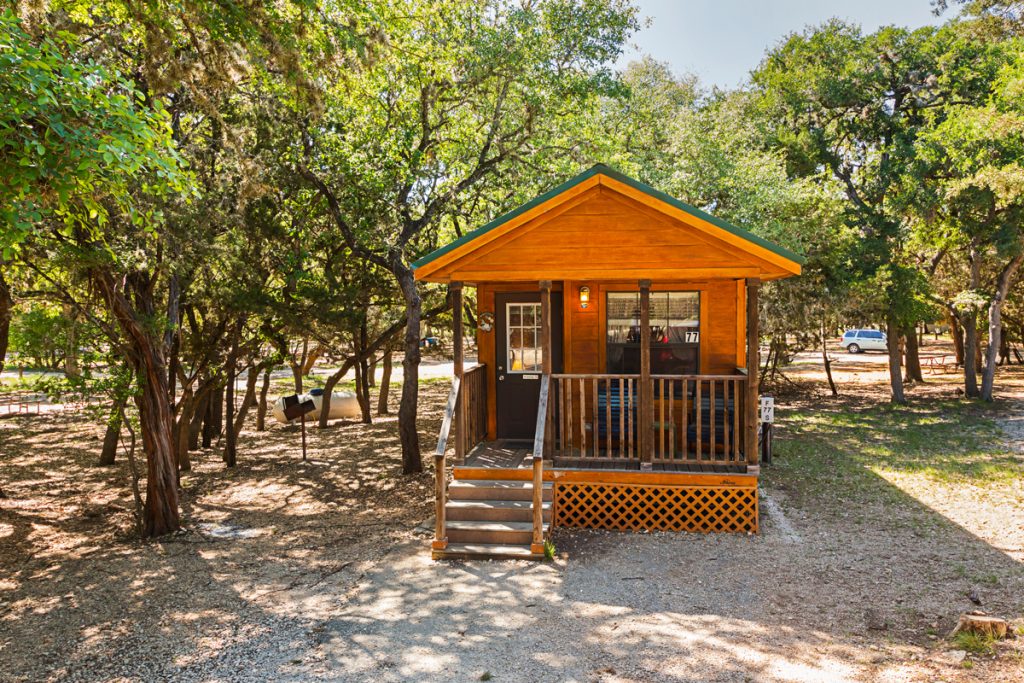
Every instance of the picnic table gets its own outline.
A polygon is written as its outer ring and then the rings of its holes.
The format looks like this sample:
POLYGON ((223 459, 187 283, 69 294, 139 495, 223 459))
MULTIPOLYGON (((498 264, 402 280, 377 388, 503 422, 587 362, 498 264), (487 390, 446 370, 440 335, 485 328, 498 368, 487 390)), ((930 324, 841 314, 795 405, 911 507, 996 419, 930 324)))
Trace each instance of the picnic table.
POLYGON ((930 374, 935 374, 939 372, 945 372, 951 368, 956 369, 959 365, 956 360, 955 354, 944 354, 940 355, 921 358, 921 365, 930 374))

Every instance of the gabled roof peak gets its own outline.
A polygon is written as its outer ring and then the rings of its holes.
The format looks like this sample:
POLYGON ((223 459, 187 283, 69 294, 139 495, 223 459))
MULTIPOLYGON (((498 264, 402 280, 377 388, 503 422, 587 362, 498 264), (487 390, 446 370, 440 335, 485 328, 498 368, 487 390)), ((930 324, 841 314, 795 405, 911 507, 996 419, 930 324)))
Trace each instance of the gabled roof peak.
POLYGON ((604 185, 613 190, 629 192, 666 213, 676 214, 680 212, 695 219, 694 223, 709 232, 719 232, 731 241, 747 245, 747 249, 761 253, 768 252, 773 259, 780 259, 791 264, 787 269, 793 274, 798 274, 805 259, 800 255, 708 213, 674 198, 648 185, 630 177, 602 163, 596 163, 591 167, 532 200, 498 217, 477 229, 419 259, 412 264, 414 269, 420 269, 455 251, 470 253, 469 244, 482 238, 489 233, 548 202, 554 203, 560 195, 565 194, 584 183, 604 185), (601 182, 601 176, 608 178, 612 182, 601 182))

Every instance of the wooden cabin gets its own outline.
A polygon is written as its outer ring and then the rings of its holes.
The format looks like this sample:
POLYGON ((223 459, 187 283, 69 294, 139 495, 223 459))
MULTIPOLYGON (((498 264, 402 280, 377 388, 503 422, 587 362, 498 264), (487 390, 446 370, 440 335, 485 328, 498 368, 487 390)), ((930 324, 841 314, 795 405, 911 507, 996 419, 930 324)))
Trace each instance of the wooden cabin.
POLYGON ((761 282, 800 274, 802 257, 604 166, 598 165, 414 263, 417 280, 449 284, 455 298, 455 374, 435 457, 437 477, 436 532, 432 547, 434 557, 543 557, 545 535, 555 526, 640 530, 757 532, 758 528, 758 394, 748 372, 758 367, 758 293, 761 282), (463 358, 462 296, 466 286, 476 288, 478 364, 466 368, 463 358), (451 484, 446 477, 446 449, 454 426, 454 464, 451 484))

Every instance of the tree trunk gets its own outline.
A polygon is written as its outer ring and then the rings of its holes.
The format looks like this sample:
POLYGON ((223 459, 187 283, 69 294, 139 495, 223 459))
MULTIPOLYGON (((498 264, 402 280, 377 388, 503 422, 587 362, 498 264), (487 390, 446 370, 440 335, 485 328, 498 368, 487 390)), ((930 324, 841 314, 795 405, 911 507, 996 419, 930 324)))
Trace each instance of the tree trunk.
POLYGON ((887 338, 888 358, 891 392, 891 402, 895 404, 905 404, 906 400, 904 392, 899 344, 899 328, 891 317, 887 322, 887 338))
POLYGON ((256 365, 250 367, 248 371, 246 385, 246 391, 242 402, 234 421, 234 431, 236 440, 242 429, 247 414, 249 410, 256 402, 256 386, 260 373, 260 367, 256 365))
POLYGON ((234 410, 234 398, 235 392, 238 339, 236 333, 233 337, 227 361, 227 384, 225 390, 225 412, 224 421, 227 425, 225 449, 222 458, 228 468, 236 466, 237 458, 235 432, 233 428, 234 410))
POLYGON ((365 418, 368 407, 366 403, 365 396, 363 391, 364 381, 362 376, 364 371, 363 364, 357 360, 354 370, 355 374, 354 382, 355 384, 355 393, 358 405, 360 409, 360 419, 365 422, 365 418))
POLYGON ((115 398, 108 419, 101 452, 98 463, 99 466, 110 466, 115 464, 115 459, 121 431, 123 410, 127 400, 127 396, 115 398))
POLYGON ((400 438, 402 451, 403 473, 409 474, 422 472, 423 468, 417 427, 418 373, 420 358, 420 338, 422 301, 414 279, 413 272, 396 257, 393 263, 393 272, 401 288, 406 307, 406 328, 404 340, 403 377, 403 384, 398 417, 400 438))
POLYGON ((290 361, 290 365, 293 375, 294 386, 296 394, 301 394, 303 390, 304 367, 308 352, 308 339, 303 340, 301 355, 297 360, 293 358, 290 361))
POLYGON ((301 364, 301 372, 303 377, 307 376, 311 373, 314 366, 317 361, 322 355, 324 351, 324 347, 319 344, 316 346, 306 354, 305 347, 306 342, 304 342, 304 348, 303 352, 304 358, 301 364))
POLYGON ((357 364, 357 394, 361 412, 361 421, 365 424, 372 424, 371 400, 369 380, 369 364, 365 359, 361 359, 357 364))
POLYGON ((172 439, 172 418, 166 383, 166 370, 163 365, 162 353, 155 346, 147 346, 139 350, 144 353, 139 368, 142 393, 137 398, 144 450, 147 457, 147 481, 143 531, 144 537, 156 537, 178 530, 180 526, 178 503, 177 474, 172 439))
POLYGON ((961 313, 960 322, 964 332, 964 374, 965 396, 975 398, 979 396, 979 389, 977 381, 977 361, 978 349, 976 312, 972 309, 961 313))
POLYGON ((208 404, 208 408, 202 432, 202 444, 203 448, 211 448, 214 438, 219 436, 222 427, 224 399, 224 386, 219 386, 213 391, 208 404))
POLYGON ((920 362, 919 347, 919 338, 916 332, 916 326, 910 326, 905 331, 905 337, 906 339, 904 351, 905 369, 907 381, 918 382, 923 382, 923 375, 920 362))
POLYGON ((197 405, 195 394, 191 386, 185 386, 183 390, 182 398, 179 404, 177 419, 174 425, 174 438, 178 473, 191 471, 191 463, 189 451, 189 433, 191 429, 191 424, 197 405))
POLYGON ((954 349, 957 365, 963 368, 964 362, 964 343, 962 331, 958 320, 955 314, 951 311, 947 311, 947 318, 950 328, 950 332, 954 345, 954 349))
POLYGON ((136 373, 141 391, 136 397, 142 434, 143 446, 147 459, 147 482, 142 535, 149 537, 164 535, 180 528, 178 503, 177 472, 172 435, 173 418, 168 393, 167 373, 162 337, 152 337, 150 321, 155 312, 151 296, 152 289, 149 283, 142 286, 140 274, 132 273, 123 278, 115 277, 113 273, 97 268, 89 273, 122 332, 130 351, 130 360, 136 373), (130 302, 125 290, 130 287, 133 295, 130 302))
POLYGON ((334 389, 348 369, 347 365, 343 364, 341 368, 327 377, 325 381, 322 407, 318 420, 318 427, 322 429, 328 426, 330 407, 330 397, 332 397, 334 389))
POLYGON ((8 284, 1 269, 0 270, 0 373, 4 369, 6 361, 6 356, 9 344, 10 323, 13 315, 14 301, 8 284))
POLYGON ((267 367, 264 372, 262 384, 259 394, 259 400, 257 408, 256 423, 256 431, 259 432, 265 431, 266 427, 267 401, 267 397, 271 379, 272 367, 267 367))
POLYGON ((78 358, 77 323, 74 307, 66 304, 63 308, 64 317, 68 325, 67 330, 66 346, 64 351, 63 368, 64 374, 68 377, 78 377, 81 373, 78 358))
POLYGON ((384 416, 389 414, 388 402, 393 362, 393 351, 389 347, 384 353, 382 364, 382 376, 379 389, 377 411, 378 416, 384 416))
POLYGON ((837 397, 838 393, 831 370, 831 365, 832 361, 828 353, 827 342, 827 338, 824 320, 822 318, 820 326, 821 349, 822 353, 823 365, 832 397, 837 397))
POLYGON ((988 318, 989 324, 989 341, 983 375, 981 394, 981 398, 986 401, 992 401, 993 397, 994 378, 996 367, 996 357, 1000 347, 1002 328, 1001 314, 1005 300, 1016 273, 1024 259, 1024 251, 1013 259, 1003 268, 998 279, 996 291, 989 304, 988 318))
POLYGON ((200 442, 200 436, 204 422, 208 413, 213 390, 209 385, 209 380, 200 383, 206 388, 200 390, 201 396, 197 403, 191 420, 189 426, 187 451, 198 451, 200 442))
POLYGON ((358 341, 359 355, 357 362, 357 367, 359 371, 357 375, 357 391, 360 398, 359 402, 361 410, 362 422, 366 424, 372 424, 371 399, 370 391, 371 381, 371 374, 370 355, 367 350, 368 344, 368 333, 366 317, 361 322, 358 341))

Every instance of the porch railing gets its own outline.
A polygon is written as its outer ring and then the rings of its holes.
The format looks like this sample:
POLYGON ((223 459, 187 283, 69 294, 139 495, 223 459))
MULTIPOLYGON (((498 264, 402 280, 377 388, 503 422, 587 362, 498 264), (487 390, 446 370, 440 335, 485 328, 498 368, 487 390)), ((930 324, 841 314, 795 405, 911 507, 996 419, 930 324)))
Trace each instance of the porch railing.
POLYGON ((464 370, 462 385, 462 390, 459 395, 457 410, 463 410, 462 402, 465 401, 464 426, 464 434, 457 434, 456 438, 462 439, 462 454, 468 454, 479 443, 485 440, 487 435, 487 377, 486 366, 482 364, 477 364, 464 370))
POLYGON ((444 550, 447 546, 445 508, 447 500, 447 486, 446 453, 447 443, 456 412, 461 383, 460 378, 457 376, 453 377, 444 415, 438 441, 434 455, 435 477, 435 537, 432 543, 433 550, 444 550))
POLYGON ((642 434, 641 376, 618 374, 560 374, 552 376, 555 426, 554 457, 605 464, 612 466, 640 461, 671 464, 741 465, 745 463, 746 449, 745 439, 746 375, 738 373, 725 375, 651 375, 652 422, 642 434), (643 447, 646 442, 650 458, 645 460, 643 447))

